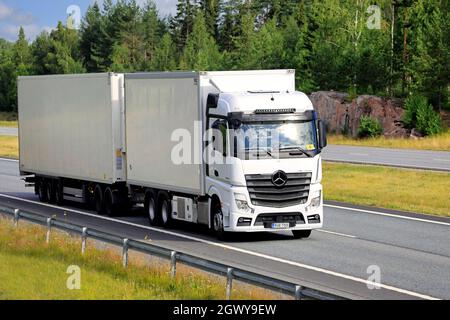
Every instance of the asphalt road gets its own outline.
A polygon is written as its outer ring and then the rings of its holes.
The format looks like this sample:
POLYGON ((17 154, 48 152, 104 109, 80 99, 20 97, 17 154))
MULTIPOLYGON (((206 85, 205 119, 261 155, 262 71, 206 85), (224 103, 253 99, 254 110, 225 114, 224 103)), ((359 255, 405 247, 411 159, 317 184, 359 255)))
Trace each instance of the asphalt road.
POLYGON ((336 145, 329 145, 324 151, 322 155, 324 160, 328 161, 370 164, 420 169, 444 171, 450 172, 450 152, 440 151, 410 150, 372 147, 363 147, 336 145))
POLYGON ((366 210, 349 206, 344 207, 338 204, 327 204, 325 208, 325 228, 312 234, 311 238, 304 240, 295 240, 288 234, 240 234, 235 236, 233 240, 225 243, 217 241, 202 228, 191 225, 180 225, 171 230, 149 227, 147 220, 139 209, 128 215, 113 219, 101 217, 76 205, 70 205, 64 209, 37 203, 36 197, 30 189, 25 189, 18 175, 18 163, 14 161, 0 160, 0 194, 0 204, 14 205, 47 216, 55 215, 81 225, 98 228, 132 238, 139 239, 150 238, 152 242, 166 247, 274 276, 291 281, 301 281, 319 289, 324 289, 353 298, 382 299, 450 298, 450 219, 372 209, 366 210), (381 289, 367 289, 368 270, 370 266, 381 271, 381 289))
POLYGON ((0 127, 0 135, 9 136, 18 136, 18 129, 16 128, 4 127, 0 127))

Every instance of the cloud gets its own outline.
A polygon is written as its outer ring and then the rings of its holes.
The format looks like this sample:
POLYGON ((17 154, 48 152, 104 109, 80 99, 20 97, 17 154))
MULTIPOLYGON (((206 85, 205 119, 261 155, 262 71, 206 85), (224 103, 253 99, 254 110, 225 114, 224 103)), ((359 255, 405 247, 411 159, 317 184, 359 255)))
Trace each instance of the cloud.
POLYGON ((36 23, 36 19, 34 15, 28 12, 24 12, 23 10, 6 5, 3 1, 0 1, 0 37, 12 41, 16 40, 21 26, 24 28, 25 34, 29 40, 33 40, 38 34, 44 30, 51 30, 51 28, 44 26, 40 26, 36 23))
POLYGON ((31 13, 23 12, 22 10, 10 7, 0 1, 0 22, 5 22, 21 24, 25 25, 29 25, 34 23, 36 19, 35 18, 31 13))

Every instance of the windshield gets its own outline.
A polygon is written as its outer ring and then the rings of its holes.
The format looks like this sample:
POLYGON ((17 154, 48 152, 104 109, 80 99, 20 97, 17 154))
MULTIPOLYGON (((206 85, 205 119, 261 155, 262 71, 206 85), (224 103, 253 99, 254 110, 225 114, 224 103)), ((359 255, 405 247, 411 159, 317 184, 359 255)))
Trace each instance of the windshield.
POLYGON ((251 151, 255 151, 266 154, 268 152, 270 156, 272 152, 281 152, 286 151, 293 152, 314 151, 317 149, 316 128, 315 121, 298 121, 294 122, 273 122, 251 123, 243 123, 239 128, 235 130, 237 141, 236 145, 238 154, 245 153, 251 151))

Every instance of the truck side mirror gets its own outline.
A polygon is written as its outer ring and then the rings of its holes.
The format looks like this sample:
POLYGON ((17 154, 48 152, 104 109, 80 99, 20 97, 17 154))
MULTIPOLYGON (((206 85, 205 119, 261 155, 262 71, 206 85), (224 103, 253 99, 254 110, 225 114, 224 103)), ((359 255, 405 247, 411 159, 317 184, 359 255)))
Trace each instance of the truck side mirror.
POLYGON ((219 94, 216 94, 210 93, 207 98, 207 110, 211 109, 212 108, 217 108, 218 104, 219 96, 219 94))
POLYGON ((319 148, 322 149, 326 147, 327 145, 326 127, 325 123, 321 120, 318 121, 319 141, 319 148))

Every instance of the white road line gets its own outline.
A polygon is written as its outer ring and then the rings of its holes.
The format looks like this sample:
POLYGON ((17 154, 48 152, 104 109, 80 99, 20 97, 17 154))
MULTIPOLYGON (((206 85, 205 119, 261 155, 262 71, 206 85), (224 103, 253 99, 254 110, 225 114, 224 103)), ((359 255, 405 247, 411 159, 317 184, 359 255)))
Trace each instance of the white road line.
POLYGON ((331 234, 345 237, 352 238, 358 238, 355 236, 346 234, 335 232, 330 231, 323 229, 319 229, 315 230, 315 231, 331 234))
POLYGON ((435 161, 450 162, 450 159, 432 159, 435 161))
POLYGON ((255 252, 211 241, 165 230, 124 221, 112 218, 100 216, 84 212, 63 207, 60 207, 35 201, 20 198, 7 195, 0 194, 1 197, 3 197, 26 202, 36 204, 61 210, 71 211, 79 214, 128 225, 158 232, 202 243, 250 255, 290 265, 315 271, 338 277, 373 286, 377 286, 384 289, 393 291, 404 294, 423 299, 432 300, 439 300, 437 298, 427 295, 387 285, 383 284, 379 284, 371 281, 340 273, 317 267, 307 265, 300 263, 279 258, 260 253, 255 252))
POLYGON ((13 159, 4 158, 0 158, 1 161, 15 162, 19 162, 19 160, 13 159))
POLYGON ((353 208, 342 206, 332 205, 328 204, 324 204, 324 208, 325 207, 340 209, 351 211, 361 212, 371 214, 391 217, 408 220, 423 222, 442 225, 449 226, 450 226, 450 223, 439 221, 430 220, 426 219, 411 217, 394 214, 380 212, 368 210, 353 208))

